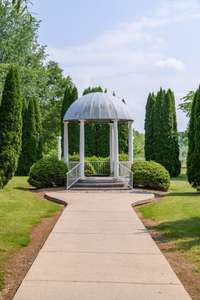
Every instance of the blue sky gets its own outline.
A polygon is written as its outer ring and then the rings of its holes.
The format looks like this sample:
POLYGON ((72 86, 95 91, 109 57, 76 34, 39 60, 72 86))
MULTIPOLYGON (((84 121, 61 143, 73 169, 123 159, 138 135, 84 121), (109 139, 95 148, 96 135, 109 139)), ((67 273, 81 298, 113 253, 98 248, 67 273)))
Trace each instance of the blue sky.
MULTIPOLYGON (((106 88, 111 92, 115 90, 117 96, 126 98, 135 121, 135 128, 143 132, 144 124, 144 114, 147 95, 151 91, 156 91, 161 87, 170 88, 175 91, 177 106, 182 96, 192 89, 196 89, 200 82, 200 61, 199 57, 200 49, 199 35, 200 21, 200 0, 142 0, 138 1, 130 0, 84 0, 75 0, 71 1, 61 0, 54 1, 40 0, 33 0, 32 10, 38 18, 42 20, 39 37, 40 42, 47 45, 47 50, 50 59, 58 61, 66 74, 71 76, 81 93, 83 89, 90 85, 100 85, 106 88)), ((187 121, 183 113, 178 110, 178 126, 180 130, 186 129, 187 121)))

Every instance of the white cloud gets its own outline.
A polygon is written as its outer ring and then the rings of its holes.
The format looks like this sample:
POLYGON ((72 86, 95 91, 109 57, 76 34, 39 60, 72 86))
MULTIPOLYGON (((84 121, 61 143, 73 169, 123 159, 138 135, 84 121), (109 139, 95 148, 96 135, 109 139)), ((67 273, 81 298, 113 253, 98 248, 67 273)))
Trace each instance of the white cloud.
POLYGON ((173 57, 178 55, 173 54, 174 45, 170 48, 172 58, 166 55, 166 51, 169 47, 168 42, 165 37, 165 30, 166 28, 194 20, 200 19, 200 5, 199 1, 191 0, 179 0, 173 1, 169 0, 161 1, 162 5, 150 16, 143 16, 129 23, 120 24, 117 28, 108 31, 99 36, 94 40, 88 43, 76 46, 69 46, 61 49, 55 48, 47 48, 51 58, 62 64, 66 74, 72 77, 81 90, 89 85, 101 85, 109 89, 116 91, 119 96, 125 97, 131 108, 137 129, 143 129, 143 125, 144 109, 147 95, 149 91, 157 89, 162 85, 167 88, 170 87, 176 90, 180 90, 180 84, 189 82, 185 77, 181 79, 176 76, 185 76, 185 72, 173 72, 169 75, 160 74, 160 68, 168 68, 169 70, 183 71, 186 65, 180 60, 173 57))
POLYGON ((161 60, 160 60, 156 62, 156 66, 163 68, 170 68, 174 69, 178 71, 183 71, 185 68, 185 64, 181 61, 174 58, 167 58, 169 59, 161 60))

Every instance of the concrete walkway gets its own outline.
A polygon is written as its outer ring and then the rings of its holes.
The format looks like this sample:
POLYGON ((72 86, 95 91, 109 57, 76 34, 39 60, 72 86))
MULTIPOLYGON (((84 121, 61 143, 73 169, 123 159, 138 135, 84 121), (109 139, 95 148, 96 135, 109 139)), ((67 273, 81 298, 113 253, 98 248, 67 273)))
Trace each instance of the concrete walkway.
POLYGON ((13 300, 139 300, 191 300, 179 280, 139 219, 131 206, 133 202, 147 199, 153 195, 144 194, 103 192, 99 193, 86 193, 58 192, 49 194, 49 196, 66 201, 68 204, 63 213, 29 271, 17 292, 13 300))

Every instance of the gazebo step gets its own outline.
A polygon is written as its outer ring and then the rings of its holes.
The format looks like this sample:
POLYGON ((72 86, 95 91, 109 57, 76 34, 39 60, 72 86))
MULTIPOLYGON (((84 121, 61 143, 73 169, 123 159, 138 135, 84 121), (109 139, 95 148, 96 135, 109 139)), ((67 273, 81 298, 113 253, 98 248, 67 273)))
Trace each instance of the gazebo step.
POLYGON ((81 179, 75 184, 70 188, 73 189, 84 189, 84 190, 88 189, 97 190, 101 189, 118 190, 130 189, 128 185, 128 182, 121 179, 120 178, 118 179, 111 177, 85 177, 87 178, 81 179))
POLYGON ((128 187, 118 188, 120 187, 104 188, 89 187, 91 188, 85 187, 78 187, 75 186, 71 187, 71 190, 76 191, 129 191, 132 189, 128 187))
POLYGON ((121 188, 125 187, 125 184, 123 183, 95 183, 97 182, 91 183, 79 182, 74 185, 75 187, 92 188, 112 188, 116 187, 121 188))
POLYGON ((81 183, 85 183, 90 184, 90 183, 92 184, 97 183, 101 184, 102 183, 124 183, 121 179, 117 179, 113 177, 102 177, 98 176, 100 177, 87 177, 83 179, 81 179, 77 182, 81 183))

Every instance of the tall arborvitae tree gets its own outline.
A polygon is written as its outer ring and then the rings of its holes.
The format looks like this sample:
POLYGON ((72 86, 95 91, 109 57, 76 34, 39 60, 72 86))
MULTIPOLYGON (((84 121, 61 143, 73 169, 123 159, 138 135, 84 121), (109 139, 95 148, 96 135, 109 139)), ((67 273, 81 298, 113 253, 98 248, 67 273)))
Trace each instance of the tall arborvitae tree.
POLYGON ((144 149, 145 147, 145 156, 146 160, 154 160, 154 119, 154 115, 155 97, 153 93, 150 93, 148 97, 146 106, 145 123, 145 144, 144 149))
MULTIPOLYGON (((128 123, 126 122, 124 123, 119 123, 118 126, 118 130, 119 146, 119 153, 128 153, 128 123)), ((125 99, 123 99, 121 100, 123 104, 127 104, 126 103, 125 99)), ((115 98, 116 96, 116 94, 114 90, 112 94, 115 98)), ((118 98, 117 100, 119 100, 118 98)))
POLYGON ((192 105, 192 107, 189 126, 188 139, 188 147, 187 168, 188 180, 192 185, 193 187, 197 187, 199 191, 200 187, 200 158, 199 160, 200 154, 200 86, 199 88, 195 93, 192 105))
POLYGON ((43 147, 42 130, 41 114, 39 102, 37 98, 35 98, 37 97, 33 98, 34 107, 35 111, 35 116, 36 128, 37 140, 36 138, 37 159, 38 160, 42 158, 43 151, 43 147))
POLYGON ((160 124, 162 131, 162 133, 160 130, 160 151, 157 160, 160 163, 168 170, 171 176, 175 176, 175 167, 174 146, 173 132, 174 120, 172 100, 172 99, 169 93, 165 93, 165 97, 163 98, 162 109, 162 123, 160 124))
POLYGON ((169 172, 172 177, 175 177, 179 175, 181 166, 179 158, 179 149, 176 117, 175 100, 173 92, 170 90, 166 91, 161 88, 155 99, 154 95, 150 94, 148 98, 146 107, 145 128, 145 156, 147 160, 154 160, 162 164, 169 172))
MULTIPOLYGON (((85 139, 86 139, 85 143, 85 147, 86 155, 89 156, 95 155, 97 156, 101 156, 105 157, 109 155, 109 128, 108 124, 102 124, 92 123, 90 124, 86 124, 85 129, 85 139)), ((88 87, 88 88, 84 90, 83 95, 89 94, 90 93, 99 92, 104 93, 103 89, 99 86, 95 87, 88 87)))
MULTIPOLYGON (((86 140, 85 146, 86 154, 87 156, 91 156, 93 155, 106 157, 109 156, 109 128, 108 124, 97 124, 94 123, 90 124, 86 124, 85 128, 86 132, 85 136, 86 140)), ((127 153, 128 151, 128 125, 126 124, 119 124, 118 128, 119 132, 119 152, 122 153, 127 153)), ((89 93, 98 92, 103 92, 107 93, 107 89, 104 90, 99 86, 95 87, 90 87, 84 90, 83 95, 85 95, 89 93)), ((116 96, 115 92, 113 92, 113 96, 116 96)), ((125 103, 125 101, 123 98, 123 103, 125 103)), ((118 101, 118 99, 115 100, 118 101)))
POLYGON ((167 97, 170 97, 172 110, 173 126, 172 132, 173 146, 173 159, 172 157, 174 164, 172 165, 174 165, 172 173, 172 176, 176 177, 180 174, 181 170, 181 162, 179 158, 180 154, 179 144, 178 137, 177 123, 176 112, 176 106, 174 93, 169 89, 167 92, 167 97))
MULTIPOLYGON (((16 171, 16 175, 23 176, 24 174, 24 170, 23 155, 23 149, 26 142, 25 138, 26 124, 25 120, 26 120, 27 107, 27 103, 23 98, 22 100, 22 138, 21 151, 18 162, 18 166, 16 171)), ((25 175, 27 175, 26 173, 25 175)))
POLYGON ((192 106, 190 116, 189 128, 188 133, 188 145, 187 164, 187 170, 188 180, 191 184, 193 177, 192 170, 191 165, 192 167, 192 160, 194 152, 195 146, 195 116, 196 104, 198 100, 198 90, 197 90, 194 95, 193 101, 192 102, 192 106))
POLYGON ((19 161, 17 172, 18 175, 23 176, 27 176, 29 173, 30 168, 33 164, 34 163, 42 157, 42 147, 41 124, 41 118, 39 104, 37 98, 33 98, 29 100, 28 104, 24 103, 23 116, 23 124, 22 145, 22 149, 19 161))
MULTIPOLYGON (((64 96, 62 104, 61 113, 61 129, 62 143, 62 147, 63 149, 64 133, 64 126, 63 119, 65 114, 69 107, 78 97, 78 91, 76 87, 72 82, 73 81, 69 80, 66 87, 64 96)), ((69 124, 68 128, 69 144, 69 153, 71 154, 78 153, 79 151, 79 125, 77 124, 69 124)))
POLYGON ((128 123, 126 122, 127 123, 122 123, 118 124, 118 130, 119 134, 118 132, 119 140, 119 153, 128 153, 128 123))
POLYGON ((20 88, 18 72, 17 68, 13 66, 10 69, 7 75, 3 92, 2 100, 0 110, 0 188, 3 188, 13 176, 17 168, 18 161, 21 150, 22 130, 22 99, 20 93, 20 88))
POLYGON ((84 95, 91 93, 98 92, 103 92, 103 90, 101 86, 97 86, 95 87, 90 87, 86 88, 83 92, 83 96, 84 95))
POLYGON ((162 89, 161 88, 157 94, 155 104, 153 117, 154 135, 154 155, 153 159, 158 162, 159 162, 162 160, 163 154, 163 140, 162 136, 163 130, 162 128, 163 124, 163 105, 165 97, 165 91, 162 89))

